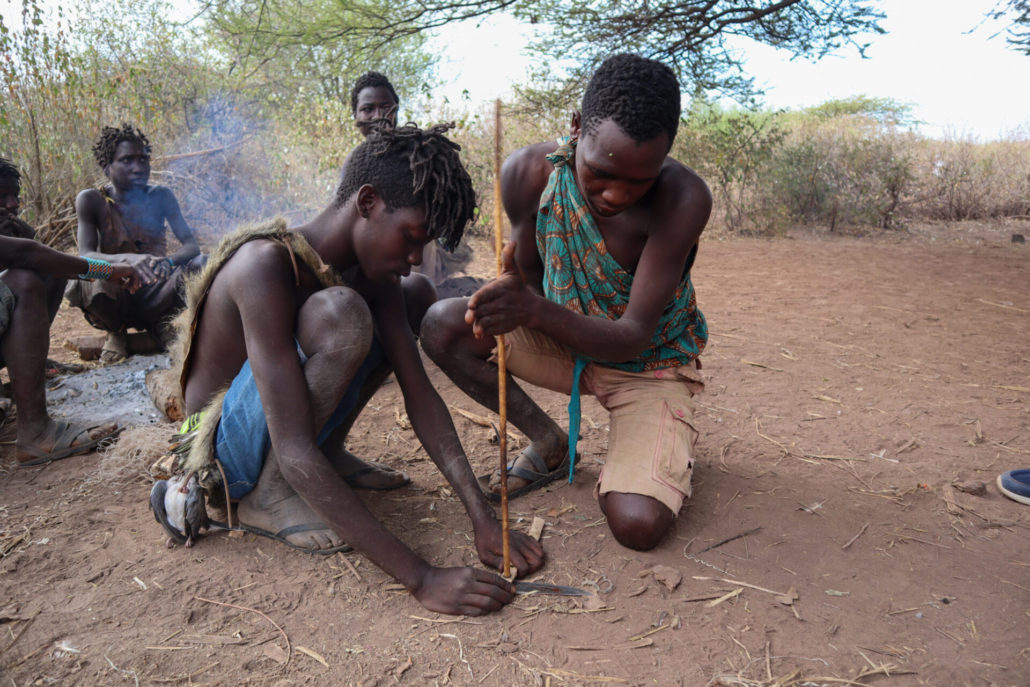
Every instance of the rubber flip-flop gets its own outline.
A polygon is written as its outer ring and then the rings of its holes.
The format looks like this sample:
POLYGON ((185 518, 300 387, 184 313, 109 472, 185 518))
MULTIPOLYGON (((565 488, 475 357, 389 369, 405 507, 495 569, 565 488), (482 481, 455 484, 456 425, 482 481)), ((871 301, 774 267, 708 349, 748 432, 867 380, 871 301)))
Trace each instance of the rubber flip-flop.
POLYGON ((81 364, 74 363, 70 364, 47 359, 45 365, 45 375, 47 379, 52 379, 57 376, 64 374, 77 374, 86 370, 86 366, 81 364))
POLYGON ((114 364, 125 360, 128 356, 128 344, 127 335, 110 332, 109 333, 102 347, 99 359, 103 364, 114 364))
POLYGON ((330 555, 340 552, 348 552, 353 550, 352 546, 345 544, 324 549, 313 549, 293 544, 285 538, 296 533, 328 529, 324 524, 316 522, 295 525, 287 527, 275 533, 270 531, 240 523, 237 529, 277 541, 297 550, 314 555, 330 555))
POLYGON ((411 481, 410 477, 405 473, 394 469, 382 463, 367 461, 362 461, 367 463, 366 467, 357 470, 345 476, 344 479, 352 488, 384 491, 397 489, 409 485, 411 481), (374 486, 365 482, 364 477, 377 473, 382 473, 388 475, 396 475, 401 480, 396 483, 386 486, 374 486))
MULTIPOLYGON (((508 476, 525 480, 529 483, 509 492, 508 498, 511 499, 541 488, 555 481, 568 474, 569 468, 569 457, 567 452, 559 465, 552 470, 548 468, 545 461, 531 444, 513 461, 507 467, 508 476), (532 470, 516 465, 524 457, 529 460, 534 469, 532 470)), ((500 502, 500 495, 487 488, 490 476, 488 475, 480 478, 480 482, 489 501, 494 502, 500 502)))
POLYGON ((19 462, 19 467, 28 467, 41 465, 91 451, 104 442, 113 439, 122 431, 123 427, 119 426, 110 433, 84 443, 71 445, 77 437, 100 425, 84 427, 58 419, 54 442, 54 449, 48 452, 34 447, 25 447, 18 445, 16 449, 18 453, 32 455, 32 459, 19 462))

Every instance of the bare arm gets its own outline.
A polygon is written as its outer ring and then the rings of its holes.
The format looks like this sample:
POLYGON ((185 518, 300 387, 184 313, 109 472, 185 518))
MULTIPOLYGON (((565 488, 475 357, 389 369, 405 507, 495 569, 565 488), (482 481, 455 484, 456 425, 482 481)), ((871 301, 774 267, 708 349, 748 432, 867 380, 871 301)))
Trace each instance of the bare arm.
POLYGON ((174 193, 166 187, 160 187, 156 190, 159 192, 164 215, 173 233, 181 244, 180 249, 167 257, 173 264, 178 265, 187 262, 200 254, 200 248, 195 235, 193 231, 186 222, 174 193))
MULTIPOLYGON (((69 255, 52 249, 34 240, 12 238, 0 236, 0 266, 4 269, 26 269, 60 278, 72 279, 88 272, 91 266, 85 259, 69 255)), ((134 279, 134 273, 131 267, 123 264, 114 264, 110 280, 119 282, 124 279, 134 279)))
POLYGON ((542 295, 543 267, 536 245, 536 224, 540 197, 546 185, 551 166, 544 156, 555 149, 555 144, 538 144, 523 148, 509 156, 502 168, 501 177, 503 206, 511 224, 512 238, 516 245, 514 259, 523 280, 528 288, 538 295, 542 295))
MULTIPOLYGON (((498 569, 502 566, 502 555, 500 527, 492 508, 479 487, 445 404, 429 380, 407 321, 401 289, 396 285, 382 291, 376 302, 374 313, 377 328, 405 399, 405 406, 417 436, 462 502, 472 522, 478 554, 483 563, 498 569)), ((540 568, 544 561, 544 551, 537 542, 520 533, 512 533, 512 563, 520 575, 525 576, 540 568)))

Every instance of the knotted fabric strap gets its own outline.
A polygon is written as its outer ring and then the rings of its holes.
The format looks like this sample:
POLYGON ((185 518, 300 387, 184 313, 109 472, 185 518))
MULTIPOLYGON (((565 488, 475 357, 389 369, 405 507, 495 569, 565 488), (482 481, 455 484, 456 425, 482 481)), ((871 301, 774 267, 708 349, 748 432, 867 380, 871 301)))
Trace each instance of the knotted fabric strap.
POLYGON ((577 446, 581 424, 581 403, 580 382, 581 374, 588 361, 584 358, 577 356, 574 367, 570 401, 568 406, 569 422, 568 438, 569 458, 569 484, 573 482, 577 446))

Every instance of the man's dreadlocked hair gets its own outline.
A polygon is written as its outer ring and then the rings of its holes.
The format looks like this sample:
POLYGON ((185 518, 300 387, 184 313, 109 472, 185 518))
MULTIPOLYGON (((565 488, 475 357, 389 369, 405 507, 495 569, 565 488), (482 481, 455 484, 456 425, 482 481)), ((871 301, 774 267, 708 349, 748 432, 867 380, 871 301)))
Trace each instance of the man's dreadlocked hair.
POLYGON ((147 137, 138 129, 127 123, 123 123, 121 127, 104 127, 98 140, 93 147, 94 158, 102 170, 113 162, 118 144, 124 141, 138 143, 149 156, 151 149, 151 145, 147 137))
POLYGON ((383 199, 388 209, 407 207, 424 207, 426 215, 426 226, 429 237, 438 241, 446 251, 453 251, 458 244, 467 224, 474 216, 476 201, 472 181, 462 164, 458 152, 461 147, 444 135, 455 123, 439 124, 423 130, 411 123, 397 128, 376 126, 371 135, 351 153, 334 203, 341 205, 348 201, 361 186, 369 183, 383 199))
POLYGON ((665 64, 633 54, 617 54, 605 60, 589 81, 581 106, 582 129, 585 134, 593 133, 604 120, 611 119, 631 138, 638 143, 651 140, 664 131, 667 135, 670 148, 676 135, 681 109, 679 84, 674 72, 665 64))
POLYGON ((20 180, 21 176, 17 167, 8 159, 0 157, 0 181, 13 181, 15 185, 20 185, 20 180))
POLYGON ((350 101, 352 110, 352 114, 356 114, 359 93, 366 88, 378 88, 382 87, 388 89, 396 105, 399 105, 399 98, 393 86, 386 76, 381 73, 374 71, 369 71, 357 79, 350 93, 350 101))

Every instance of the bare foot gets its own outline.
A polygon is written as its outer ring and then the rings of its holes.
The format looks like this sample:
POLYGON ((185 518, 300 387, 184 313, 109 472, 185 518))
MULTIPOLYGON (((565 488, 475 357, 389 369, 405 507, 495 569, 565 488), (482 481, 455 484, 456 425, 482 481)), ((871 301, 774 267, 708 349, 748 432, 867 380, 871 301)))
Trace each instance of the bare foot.
POLYGON ((343 550, 346 546, 339 536, 321 522, 321 518, 286 484, 289 493, 265 494, 256 489, 241 499, 238 506, 237 515, 241 525, 245 530, 280 541, 290 546, 312 553, 328 554, 343 550))
POLYGON ((363 460, 342 447, 337 451, 331 451, 327 445, 323 447, 327 456, 339 474, 355 489, 390 490, 406 486, 411 482, 410 477, 404 472, 396 470, 383 463, 363 460))
POLYGON ((65 421, 52 419, 40 430, 33 431, 29 428, 20 428, 16 448, 16 456, 21 466, 38 465, 91 451, 104 441, 115 436, 121 430, 117 424, 111 423, 86 427, 65 421))

